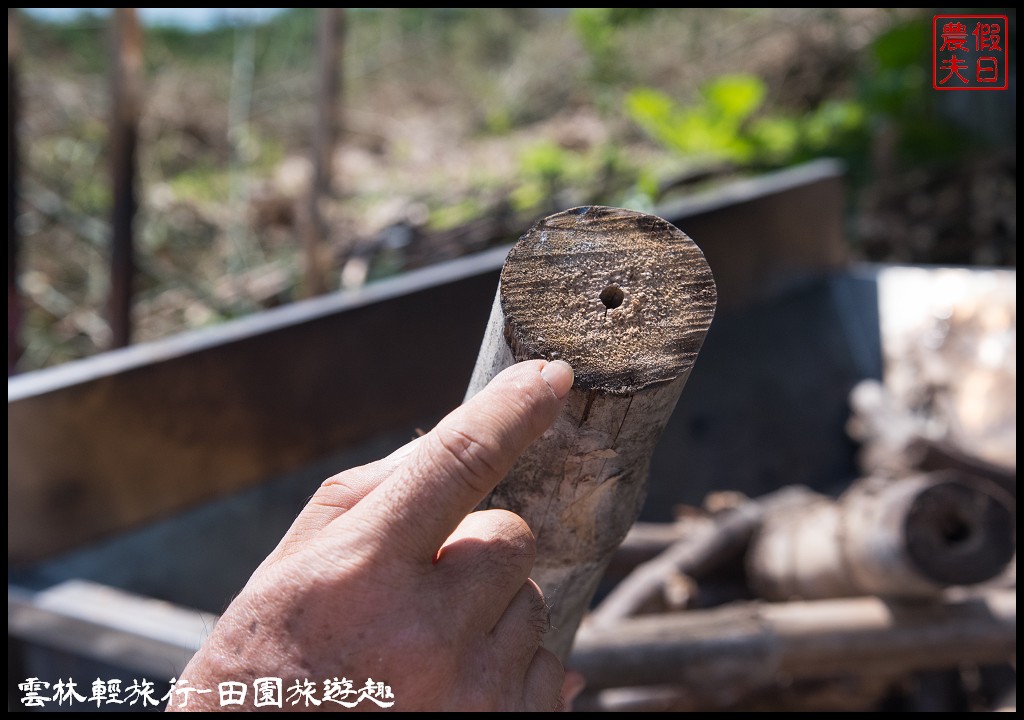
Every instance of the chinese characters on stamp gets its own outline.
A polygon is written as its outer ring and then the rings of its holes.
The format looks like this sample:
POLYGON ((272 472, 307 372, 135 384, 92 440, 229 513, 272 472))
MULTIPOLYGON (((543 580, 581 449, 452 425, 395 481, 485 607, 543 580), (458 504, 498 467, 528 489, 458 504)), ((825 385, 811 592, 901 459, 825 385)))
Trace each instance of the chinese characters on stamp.
POLYGON ((933 88, 937 90, 1003 90, 1008 88, 1008 23, 1006 15, 936 15, 933 19, 933 45, 932 74, 933 88))

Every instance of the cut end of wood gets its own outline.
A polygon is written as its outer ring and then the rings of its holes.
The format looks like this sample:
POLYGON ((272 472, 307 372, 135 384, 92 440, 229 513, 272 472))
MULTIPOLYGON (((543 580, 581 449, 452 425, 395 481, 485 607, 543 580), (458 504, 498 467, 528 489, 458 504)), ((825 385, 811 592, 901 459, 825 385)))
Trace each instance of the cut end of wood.
POLYGON ((908 509, 905 521, 906 550, 915 568, 930 580, 945 585, 964 585, 980 583, 993 578, 1003 571, 1015 553, 1015 520, 1011 508, 1002 500, 986 492, 984 488, 958 477, 955 472, 942 473, 943 479, 923 490, 908 509))
POLYGON ((630 395, 645 387, 675 379, 691 369, 712 319, 716 303, 716 287, 703 253, 687 235, 661 218, 629 210, 586 205, 549 216, 533 226, 512 249, 501 274, 500 297, 505 320, 505 337, 516 360, 539 358, 567 360, 575 369, 575 389, 630 395))

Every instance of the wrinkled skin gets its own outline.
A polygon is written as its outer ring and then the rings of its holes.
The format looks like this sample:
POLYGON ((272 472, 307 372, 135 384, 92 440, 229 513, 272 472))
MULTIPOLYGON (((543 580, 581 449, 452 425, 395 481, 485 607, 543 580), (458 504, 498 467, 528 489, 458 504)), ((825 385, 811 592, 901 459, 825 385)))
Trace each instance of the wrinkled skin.
MULTIPOLYGON (((249 685, 244 708, 251 708, 253 679, 281 677, 286 691, 297 680, 309 679, 319 687, 313 697, 322 698, 324 680, 348 678, 358 690, 368 678, 388 684, 394 693, 394 710, 549 710, 558 708, 564 674, 560 662, 540 645, 549 620, 541 592, 529 578, 535 555, 534 537, 524 521, 508 511, 472 511, 500 480, 527 446, 548 428, 560 411, 573 378, 566 363, 523 362, 504 371, 482 392, 441 421, 431 432, 375 463, 348 470, 323 483, 280 543, 229 606, 206 643, 184 670, 177 687, 212 688, 210 694, 190 694, 183 709, 179 693, 169 704, 170 710, 243 709, 234 705, 221 708, 217 684, 228 680, 249 685)), ((340 710, 341 705, 325 702, 307 709, 340 710)))

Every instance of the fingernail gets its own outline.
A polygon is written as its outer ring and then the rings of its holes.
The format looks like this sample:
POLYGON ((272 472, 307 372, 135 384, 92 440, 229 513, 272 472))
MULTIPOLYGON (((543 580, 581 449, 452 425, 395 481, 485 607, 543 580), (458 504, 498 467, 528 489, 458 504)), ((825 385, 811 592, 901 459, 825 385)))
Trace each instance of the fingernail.
POLYGON ((557 360, 547 363, 541 371, 541 375, 558 399, 564 398, 569 391, 573 384, 574 378, 574 373, 572 367, 566 362, 562 360, 557 360))

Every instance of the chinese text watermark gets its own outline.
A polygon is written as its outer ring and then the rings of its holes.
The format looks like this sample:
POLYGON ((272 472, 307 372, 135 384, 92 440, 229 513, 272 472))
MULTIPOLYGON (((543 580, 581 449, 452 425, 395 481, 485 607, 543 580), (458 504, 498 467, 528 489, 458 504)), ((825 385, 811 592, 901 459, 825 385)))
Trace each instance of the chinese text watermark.
POLYGON ((182 708, 186 707, 193 696, 214 693, 221 707, 251 703, 253 707, 310 707, 333 704, 351 709, 366 701, 386 710, 395 704, 392 688, 383 682, 367 678, 361 687, 347 677, 326 679, 318 683, 308 679, 296 680, 287 685, 280 677, 260 677, 250 684, 234 681, 221 682, 216 687, 204 688, 191 686, 187 680, 171 679, 169 690, 160 698, 156 697, 155 683, 144 678, 126 685, 119 679, 103 680, 99 678, 83 686, 69 678, 51 683, 32 676, 18 685, 23 706, 33 708, 69 706, 74 704, 119 705, 145 707, 157 707, 164 703, 182 708))
POLYGON ((1007 16, 1003 15, 937 15, 933 17, 932 39, 933 43, 932 82, 934 90, 1003 90, 1008 88, 1008 62, 1009 32, 1007 16))

